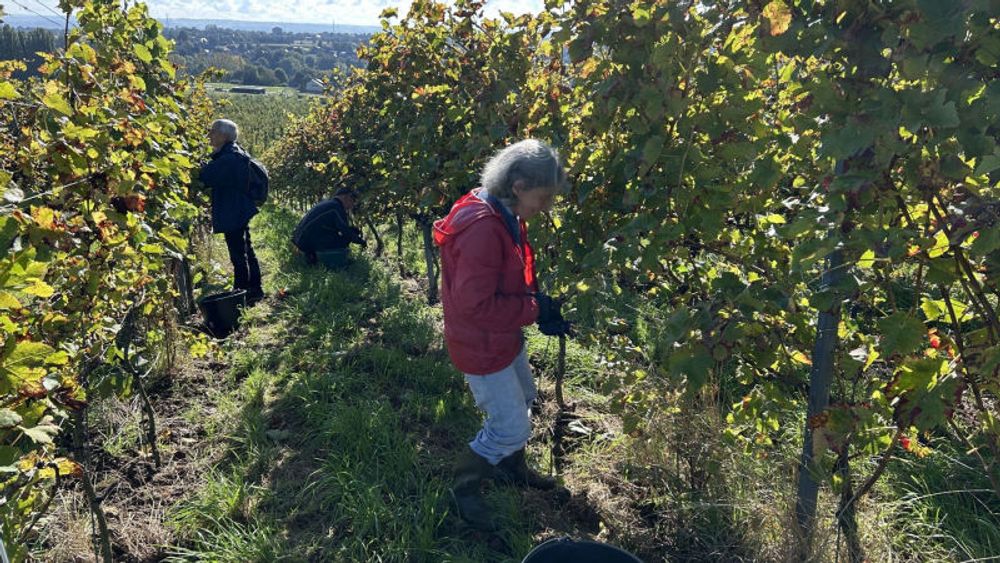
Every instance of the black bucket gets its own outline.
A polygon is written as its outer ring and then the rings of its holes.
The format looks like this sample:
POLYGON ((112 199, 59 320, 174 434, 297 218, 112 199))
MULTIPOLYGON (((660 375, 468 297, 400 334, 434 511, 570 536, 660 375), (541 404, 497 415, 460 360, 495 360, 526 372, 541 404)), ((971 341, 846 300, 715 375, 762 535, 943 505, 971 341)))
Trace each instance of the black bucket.
POLYGON ((611 545, 585 540, 578 541, 567 538, 554 538, 543 543, 535 548, 524 558, 522 563, 643 563, 640 559, 625 551, 611 545))
POLYGON ((199 308, 212 335, 218 338, 225 338, 237 328, 241 309, 246 306, 246 291, 241 289, 206 296, 198 301, 199 308))
POLYGON ((325 266, 329 269, 336 270, 345 268, 350 264, 349 251, 347 248, 333 249, 316 251, 317 261, 325 266))

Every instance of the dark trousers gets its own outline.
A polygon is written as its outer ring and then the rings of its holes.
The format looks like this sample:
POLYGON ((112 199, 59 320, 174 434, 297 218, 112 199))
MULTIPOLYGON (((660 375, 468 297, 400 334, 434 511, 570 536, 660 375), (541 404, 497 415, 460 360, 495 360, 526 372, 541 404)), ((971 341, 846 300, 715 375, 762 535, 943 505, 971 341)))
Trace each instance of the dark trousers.
POLYGON ((249 228, 245 226, 243 229, 224 233, 226 243, 234 271, 234 289, 246 289, 249 294, 261 293, 261 274, 259 264, 252 247, 249 228))

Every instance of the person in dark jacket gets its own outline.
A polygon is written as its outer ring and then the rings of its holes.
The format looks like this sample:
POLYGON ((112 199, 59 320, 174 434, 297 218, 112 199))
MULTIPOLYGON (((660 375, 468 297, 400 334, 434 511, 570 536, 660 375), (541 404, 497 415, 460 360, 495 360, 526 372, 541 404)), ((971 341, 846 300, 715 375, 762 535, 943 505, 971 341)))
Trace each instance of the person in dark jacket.
POLYGON ((238 126, 230 120, 220 119, 213 122, 209 134, 209 138, 213 151, 209 161, 200 169, 199 180, 211 189, 211 210, 213 233, 223 233, 234 270, 234 289, 246 289, 248 303, 254 303, 264 298, 260 268, 251 243, 248 221, 259 212, 249 193, 250 155, 237 144, 238 126))
POLYGON ((461 517, 473 526, 488 530, 495 528, 494 519, 480 492, 480 483, 488 477, 507 483, 551 490, 556 482, 528 468, 524 448, 531 435, 530 408, 537 394, 526 352, 522 327, 536 322, 544 335, 568 334, 570 326, 562 317, 558 302, 540 292, 535 277, 533 253, 527 238, 527 221, 550 207, 556 194, 566 185, 566 174, 557 153, 544 142, 528 139, 512 145, 499 152, 486 164, 481 177, 481 186, 456 201, 447 217, 434 223, 434 238, 441 251, 444 335, 451 361, 463 374, 477 404, 486 416, 481 430, 460 455, 456 464, 452 491, 461 517))
POLYGON ((358 194, 353 190, 341 187, 332 198, 321 202, 312 207, 298 223, 292 235, 292 242, 304 255, 308 263, 313 264, 317 261, 316 252, 347 248, 348 244, 353 243, 365 246, 366 242, 361 235, 361 231, 350 224, 349 214, 357 202, 358 194))

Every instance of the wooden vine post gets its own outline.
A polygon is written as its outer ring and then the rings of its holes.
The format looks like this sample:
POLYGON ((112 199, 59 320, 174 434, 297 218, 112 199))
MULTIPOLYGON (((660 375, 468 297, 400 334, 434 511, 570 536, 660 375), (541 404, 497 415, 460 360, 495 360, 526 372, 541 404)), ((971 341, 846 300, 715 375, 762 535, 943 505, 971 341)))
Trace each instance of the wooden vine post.
POLYGON ((439 300, 438 295, 438 271, 436 251, 433 241, 432 227, 433 223, 429 217, 423 214, 419 214, 414 218, 421 230, 423 240, 425 261, 427 272, 428 289, 427 292, 428 304, 433 305, 437 304, 439 300))

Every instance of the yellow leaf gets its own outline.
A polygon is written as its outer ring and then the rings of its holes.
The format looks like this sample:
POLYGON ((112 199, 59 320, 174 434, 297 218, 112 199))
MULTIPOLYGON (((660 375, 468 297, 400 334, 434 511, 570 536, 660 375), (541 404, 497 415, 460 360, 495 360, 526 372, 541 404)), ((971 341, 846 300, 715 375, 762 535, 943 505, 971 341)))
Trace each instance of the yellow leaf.
POLYGON ((781 35, 787 31, 790 25, 792 18, 792 13, 783 0, 773 0, 764 8, 763 13, 764 17, 769 21, 770 27, 770 36, 776 36, 781 35))
POLYGON ((928 250, 928 256, 931 258, 936 258, 941 256, 947 252, 950 246, 948 237, 946 232, 942 228, 935 236, 935 243, 933 247, 928 250))
POLYGON ((875 260, 875 254, 873 250, 870 249, 863 253, 858 262, 858 267, 864 269, 869 269, 873 267, 875 260))
POLYGON ((74 461, 64 458, 60 458, 47 465, 38 472, 38 477, 42 479, 51 479, 55 477, 55 469, 53 465, 58 468, 60 478, 74 477, 78 477, 82 476, 82 467, 74 461))
POLYGON ((53 209, 45 207, 35 207, 31 209, 31 214, 37 225, 43 229, 50 230, 54 230, 55 217, 55 213, 53 209))
POLYGON ((0 292, 0 310, 4 310, 19 309, 23 306, 21 304, 10 292, 0 292))
POLYGON ((19 93, 16 90, 15 86, 10 82, 4 81, 0 83, 0 99, 7 100, 16 99, 20 97, 19 93))
POLYGON ((45 93, 42 98, 43 104, 48 107, 70 117, 73 112, 72 108, 63 94, 61 85, 57 82, 53 81, 48 81, 45 86, 45 93))
POLYGON ((72 45, 67 51, 68 56, 84 61, 90 64, 97 64, 97 57, 96 52, 89 44, 78 42, 72 45))
POLYGON ((190 345, 189 350, 191 357, 196 359, 201 358, 207 355, 209 351, 209 347, 205 342, 201 341, 196 341, 190 345))
POLYGON ((40 280, 36 280, 34 284, 24 289, 24 293, 36 296, 45 299, 54 294, 54 290, 51 286, 40 280))
POLYGON ((796 363, 803 365, 812 365, 812 361, 806 354, 801 351, 796 351, 791 355, 791 359, 796 363))
POLYGON ((880 354, 873 345, 869 344, 868 349, 868 355, 866 360, 864 364, 863 370, 867 370, 880 356, 880 354))

